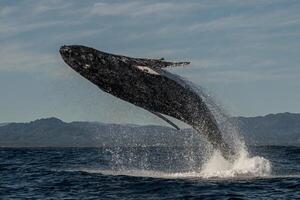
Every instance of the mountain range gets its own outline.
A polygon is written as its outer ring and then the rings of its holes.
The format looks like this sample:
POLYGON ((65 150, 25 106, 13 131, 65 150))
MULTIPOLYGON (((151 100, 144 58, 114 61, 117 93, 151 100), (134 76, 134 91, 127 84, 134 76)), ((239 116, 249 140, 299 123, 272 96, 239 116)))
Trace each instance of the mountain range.
MULTIPOLYGON (((153 125, 142 126, 131 124, 109 124, 98 122, 72 122, 68 123, 56 118, 45 118, 26 123, 5 123, 0 124, 0 147, 92 147, 115 146, 177 146, 197 144, 203 140, 203 136, 195 133, 192 129, 186 129, 178 130, 168 127, 153 125)), ((231 118, 236 124, 247 144, 252 145, 300 145, 300 114, 284 113, 255 117, 237 117, 231 118)))

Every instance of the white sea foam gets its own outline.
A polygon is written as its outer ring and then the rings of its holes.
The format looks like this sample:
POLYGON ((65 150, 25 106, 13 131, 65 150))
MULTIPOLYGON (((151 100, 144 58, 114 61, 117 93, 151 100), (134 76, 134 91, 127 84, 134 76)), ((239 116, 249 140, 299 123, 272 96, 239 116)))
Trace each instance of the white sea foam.
POLYGON ((146 177, 158 178, 177 179, 184 179, 188 178, 197 179, 208 179, 215 178, 219 179, 238 178, 256 178, 260 177, 267 178, 271 177, 271 163, 267 159, 258 156, 250 157, 248 153, 244 148, 239 152, 239 156, 233 161, 229 161, 223 158, 219 151, 215 151, 211 157, 202 167, 201 169, 193 171, 172 173, 160 171, 151 170, 131 169, 111 170, 105 169, 87 169, 83 168, 69 171, 84 171, 90 173, 100 173, 106 175, 123 176, 146 177))
POLYGON ((214 150, 212 154, 208 155, 208 157, 202 166, 198 169, 194 169, 191 171, 186 171, 173 173, 169 172, 141 169, 118 169, 114 170, 102 169, 80 169, 89 173, 99 173, 107 175, 120 175, 142 177, 165 178, 171 179, 176 178, 185 178, 208 179, 215 178, 219 179, 236 178, 256 178, 261 177, 266 178, 271 177, 271 173, 272 169, 270 161, 264 158, 259 156, 255 156, 251 157, 248 152, 247 149, 242 141, 240 141, 235 159, 230 161, 225 159, 222 155, 219 150, 214 150))
POLYGON ((226 143, 230 144, 231 148, 237 152, 238 152, 236 157, 233 161, 229 161, 223 158, 221 154, 218 150, 214 150, 213 154, 210 157, 205 163, 202 168, 201 173, 201 177, 207 178, 216 177, 222 178, 243 177, 263 177, 270 176, 271 172, 271 162, 263 157, 257 156, 251 157, 248 152, 246 146, 238 128, 233 122, 220 105, 216 104, 213 97, 205 92, 204 92, 203 88, 195 86, 191 83, 195 91, 202 97, 209 109, 212 113, 217 122, 219 127, 223 134, 222 136, 226 143))
POLYGON ((85 168, 77 169, 70 169, 64 171, 83 171, 89 173, 98 173, 106 175, 121 176, 146 177, 156 178, 175 179, 209 179, 214 178, 218 179, 239 178, 256 178, 261 177, 270 178, 270 163, 263 158, 259 157, 248 158, 244 161, 238 161, 232 165, 225 160, 219 159, 219 154, 209 161, 204 169, 200 172, 184 172, 170 173, 161 171, 147 170, 118 170, 96 169, 83 169, 85 168), (248 167, 247 164, 251 164, 248 167))
POLYGON ((263 177, 271 175, 271 165, 270 161, 262 157, 256 156, 251 158, 248 153, 245 149, 241 149, 239 154, 235 160, 231 162, 223 158, 219 151, 215 151, 212 156, 204 165, 201 171, 201 177, 206 178, 210 178, 215 177, 222 178, 245 177, 263 177))
POLYGON ((125 170, 111 170, 91 169, 79 169, 77 170, 70 170, 73 171, 84 171, 90 173, 100 173, 105 175, 122 176, 144 177, 159 178, 173 179, 188 178, 198 178, 200 177, 200 173, 196 172, 168 173, 168 172, 149 170, 129 170, 131 169, 125 170))

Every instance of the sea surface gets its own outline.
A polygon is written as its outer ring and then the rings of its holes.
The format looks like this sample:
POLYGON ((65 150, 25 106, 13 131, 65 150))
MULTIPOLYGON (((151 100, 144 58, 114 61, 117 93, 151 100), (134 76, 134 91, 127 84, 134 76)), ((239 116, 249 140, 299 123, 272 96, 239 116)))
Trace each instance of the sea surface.
POLYGON ((181 147, 145 147, 125 148, 121 147, 93 148, 0 148, 0 199, 125 199, 245 199, 300 199, 300 147, 265 146, 263 147, 249 147, 249 158, 245 160, 240 160, 233 166, 228 166, 216 156, 213 160, 203 159, 196 149, 188 150, 181 147))

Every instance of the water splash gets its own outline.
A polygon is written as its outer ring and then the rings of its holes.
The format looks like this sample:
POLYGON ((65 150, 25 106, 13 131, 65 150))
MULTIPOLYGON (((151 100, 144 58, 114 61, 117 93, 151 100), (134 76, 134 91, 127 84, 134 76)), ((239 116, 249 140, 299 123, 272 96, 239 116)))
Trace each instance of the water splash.
POLYGON ((236 124, 222 108, 223 107, 216 103, 213 97, 202 88, 184 79, 182 80, 196 91, 201 97, 214 116, 223 135, 224 141, 231 146, 236 155, 234 159, 230 161, 223 158, 220 152, 212 148, 212 147, 201 134, 194 132, 188 137, 184 138, 183 143, 183 147, 179 153, 174 148, 171 153, 167 153, 157 160, 158 154, 153 154, 146 148, 135 151, 131 150, 127 152, 123 149, 111 150, 111 170, 101 170, 97 172, 108 174, 117 175, 139 176, 169 178, 223 178, 246 177, 265 177, 271 175, 271 164, 269 160, 259 156, 251 157, 249 154, 245 143, 236 124))
MULTIPOLYGON (((135 167, 129 166, 125 167, 123 164, 121 168, 83 168, 69 171, 84 171, 90 173, 100 173, 106 175, 121 176, 148 177, 155 178, 178 179, 220 179, 237 178, 239 179, 244 178, 271 177, 271 163, 266 159, 262 157, 258 156, 251 157, 245 149, 241 149, 238 155, 234 161, 229 161, 223 158, 221 154, 218 150, 214 151, 212 155, 203 165, 198 168, 184 169, 172 171, 167 171, 164 168, 158 169, 146 167, 144 165, 135 167)), ((160 162, 162 166, 164 164, 160 162)))
POLYGON ((215 118, 222 133, 223 138, 226 143, 230 145, 233 150, 236 154, 234 160, 229 161, 223 158, 220 152, 216 150, 211 150, 211 154, 206 156, 206 161, 203 166, 201 172, 201 177, 226 177, 249 176, 269 176, 271 173, 271 162, 264 158, 259 156, 251 157, 248 152, 247 147, 242 136, 241 135, 236 122, 232 120, 223 108, 215 102, 215 98, 201 87, 193 83, 186 80, 185 82, 190 85, 193 89, 195 91, 200 95, 215 118))
POLYGON ((270 161, 262 157, 256 156, 251 158, 248 153, 245 149, 241 149, 240 153, 234 161, 232 162, 224 159, 219 151, 215 151, 212 156, 204 165, 201 171, 201 177, 206 178, 211 178, 216 177, 221 178, 244 177, 263 177, 271 175, 271 165, 270 161))

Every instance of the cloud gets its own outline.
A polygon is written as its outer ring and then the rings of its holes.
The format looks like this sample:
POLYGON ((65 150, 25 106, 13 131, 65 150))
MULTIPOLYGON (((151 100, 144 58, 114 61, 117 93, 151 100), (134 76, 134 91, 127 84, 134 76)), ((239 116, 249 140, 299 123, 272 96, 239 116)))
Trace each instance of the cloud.
POLYGON ((53 55, 41 53, 33 52, 30 49, 30 47, 26 47, 26 45, 16 44, 10 44, 2 45, 2 48, 0 48, 0 61, 1 59, 0 70, 3 71, 15 71, 19 70, 24 71, 32 70, 34 68, 41 68, 46 65, 50 65, 53 64, 53 60, 55 60, 53 55))
MULTIPOLYGON (((102 45, 106 43, 106 47, 111 45, 120 52, 126 54, 130 53, 152 57, 166 57, 183 60, 187 59, 192 61, 191 69, 195 70, 193 74, 198 73, 196 69, 205 69, 211 73, 216 72, 214 76, 229 77, 237 77, 241 70, 253 70, 253 74, 259 69, 271 68, 275 69, 281 67, 276 62, 276 58, 271 62, 271 58, 251 52, 256 49, 261 52, 274 51, 274 47, 289 50, 290 44, 282 46, 271 41, 271 37, 297 37, 297 31, 279 31, 291 27, 295 27, 300 23, 298 11, 299 6, 269 9, 270 4, 275 5, 281 1, 239 1, 235 0, 213 1, 191 1, 183 3, 179 1, 105 1, 100 2, 92 1, 81 3, 60 0, 44 1, 29 1, 33 4, 20 3, 13 6, 0 7, 0 16, 4 16, 0 28, 0 40, 10 40, 11 45, 1 46, 8 51, 1 50, 0 70, 8 70, 39 69, 38 65, 48 66, 58 64, 56 56, 46 51, 38 51, 41 49, 52 48, 65 41, 90 41, 96 45, 102 45), (38 47, 35 51, 35 43, 40 44, 47 38, 47 42, 43 48, 38 47), (24 43, 28 43, 33 50, 29 50, 24 43), (19 36, 23 37, 27 33, 26 39, 19 39, 19 36), (228 34, 220 33, 227 30, 228 34), (229 72, 222 72, 225 68, 229 72), (44 35, 40 36, 40 30, 44 35), (207 32, 212 35, 205 35, 207 32), (44 31, 49 29, 49 33, 44 31), (14 61, 13 57, 17 57, 14 61)), ((288 61, 279 63, 287 65, 288 61)))
POLYGON ((65 79, 70 77, 71 71, 67 67, 63 67, 63 63, 60 59, 59 55, 34 51, 32 47, 27 44, 15 43, 11 43, 9 44, 4 44, 0 50, 0 72, 14 72, 31 73, 35 73, 40 75, 38 76, 44 76, 55 78, 65 79))
POLYGON ((69 2, 61 0, 53 0, 49 1, 43 0, 39 0, 38 2, 34 1, 34 5, 31 12, 34 15, 36 15, 51 11, 62 11, 67 10, 71 8, 73 4, 69 2))
MULTIPOLYGON (((66 24, 62 21, 51 21, 45 22, 45 21, 43 22, 33 22, 28 24, 24 23, 4 23, 0 24, 0 33, 2 36, 10 37, 16 34, 20 34, 25 32, 32 31, 38 29, 46 28, 50 28, 54 26, 60 25, 64 25, 66 24)), ((1 39, 1 35, 0 37, 1 39)))
POLYGON ((149 15, 155 17, 154 15, 159 14, 168 14, 172 13, 173 14, 177 12, 187 12, 197 8, 201 7, 200 4, 196 3, 187 3, 189 2, 183 3, 172 3, 168 2, 150 3, 146 1, 130 1, 132 2, 118 3, 105 3, 101 2, 99 3, 95 3, 91 11, 92 16, 93 15, 104 16, 131 16, 133 17, 149 15))
POLYGON ((71 20, 65 16, 64 15, 64 9, 69 9, 72 4, 60 0, 48 1, 43 1, 27 1, 32 3, 26 3, 22 2, 17 4, 13 6, 5 6, 0 9, 0 17, 2 14, 2 20, 0 26, 0 39, 3 38, 12 37, 18 34, 22 34, 28 32, 42 29, 46 29, 63 26, 75 25, 81 22, 71 20), (52 15, 47 12, 53 11, 52 15))
MULTIPOLYGON (((91 84, 81 78, 66 65, 59 56, 58 49, 61 44, 81 44, 94 47, 109 52, 139 57, 159 58, 163 57, 167 60, 188 61, 192 62, 190 66, 169 69, 174 73, 184 76, 198 84, 215 88, 220 88, 220 94, 229 95, 238 102, 243 100, 240 93, 230 92, 245 87, 263 86, 251 91, 253 95, 261 93, 268 95, 277 94, 277 87, 280 86, 288 91, 296 92, 299 87, 300 73, 298 63, 300 63, 298 42, 300 30, 300 3, 296 1, 271 0, 267 1, 255 0, 248 1, 232 0, 192 0, 188 1, 172 0, 130 0, 126 1, 96 0, 81 1, 61 0, 27 0, 25 1, 6 1, 0 5, 0 72, 5 76, 10 73, 14 77, 26 76, 38 78, 34 84, 40 87, 41 92, 54 83, 56 89, 49 94, 54 95, 58 92, 62 93, 61 97, 56 97, 57 101, 64 101, 70 92, 70 88, 76 88, 76 93, 85 92, 85 96, 91 95, 85 88, 93 88, 91 84), (64 84, 55 85, 62 79, 64 84), (87 87, 79 87, 73 85, 83 86, 85 82, 87 87), (47 85, 40 85, 43 81, 47 85), (292 90, 289 85, 295 86, 292 90), (65 88, 60 87, 66 84, 65 88)), ((21 83, 30 93, 26 94, 30 100, 34 99, 34 93, 40 92, 30 88, 31 82, 26 86, 26 81, 15 80, 16 84, 21 83)), ((85 101, 80 101, 78 105, 71 106, 76 108, 85 101)), ((48 105, 43 107, 53 113, 48 105)), ((102 113, 96 113, 95 118, 100 117, 102 113)), ((16 94, 20 99, 24 94, 16 94)), ((8 92, 12 91, 3 86, 8 92)), ((259 95, 252 98, 259 99, 259 95)), ((95 94, 99 92, 96 87, 95 94)), ((108 99, 101 102, 111 101, 108 99)), ((83 117, 77 113, 79 118, 83 117)), ((73 103, 68 101, 68 105, 73 103)))
POLYGON ((215 70, 217 69, 212 69, 208 67, 195 69, 187 71, 187 70, 183 71, 181 74, 196 82, 200 81, 210 83, 233 83, 235 84, 248 82, 251 83, 259 81, 265 82, 268 81, 295 81, 300 79, 299 69, 271 68, 263 70, 256 69, 254 70, 245 68, 235 69, 223 69, 215 70))
POLYGON ((221 31, 228 30, 233 31, 236 29, 241 29, 241 31, 244 29, 262 29, 262 30, 289 26, 293 26, 300 23, 299 17, 300 15, 298 11, 299 9, 299 5, 294 8, 282 9, 278 10, 274 10, 267 12, 265 10, 261 11, 252 12, 240 13, 230 16, 222 16, 218 18, 203 22, 197 22, 189 26, 188 29, 191 31, 199 31, 203 32, 208 31, 221 31))
POLYGON ((15 11, 16 7, 12 6, 2 6, 4 7, 0 7, 0 16, 4 17, 7 16, 11 14, 15 11))

